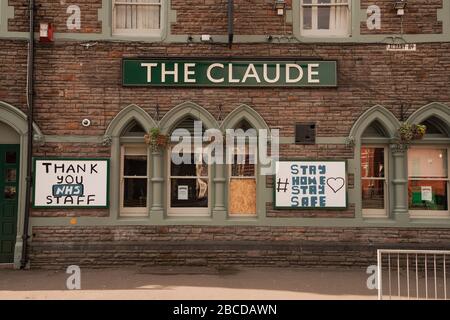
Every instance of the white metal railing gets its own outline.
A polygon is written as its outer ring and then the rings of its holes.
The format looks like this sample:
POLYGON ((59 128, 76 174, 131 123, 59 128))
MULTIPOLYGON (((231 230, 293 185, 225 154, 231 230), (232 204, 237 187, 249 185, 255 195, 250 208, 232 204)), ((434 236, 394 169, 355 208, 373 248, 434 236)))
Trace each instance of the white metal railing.
POLYGON ((391 299, 442 299, 447 300, 450 294, 447 290, 447 270, 449 269, 448 262, 450 259, 450 251, 436 250, 399 250, 379 249, 377 252, 378 299, 381 300, 385 297, 391 299))

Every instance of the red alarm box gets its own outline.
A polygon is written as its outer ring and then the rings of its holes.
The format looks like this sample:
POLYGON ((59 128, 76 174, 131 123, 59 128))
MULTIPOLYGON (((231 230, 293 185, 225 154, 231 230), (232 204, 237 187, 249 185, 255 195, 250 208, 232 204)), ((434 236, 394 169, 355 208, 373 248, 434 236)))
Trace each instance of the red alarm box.
POLYGON ((40 23, 40 42, 53 42, 53 37, 54 31, 53 27, 51 23, 40 23))

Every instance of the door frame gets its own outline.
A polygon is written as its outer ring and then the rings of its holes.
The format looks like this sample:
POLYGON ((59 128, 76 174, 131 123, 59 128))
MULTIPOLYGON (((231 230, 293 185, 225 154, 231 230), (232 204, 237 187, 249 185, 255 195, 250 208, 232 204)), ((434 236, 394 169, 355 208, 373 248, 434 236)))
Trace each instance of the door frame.
MULTIPOLYGON (((22 238, 24 225, 25 209, 26 179, 27 165, 28 126, 26 114, 17 108, 5 102, 0 101, 0 125, 6 125, 15 130, 19 137, 20 150, 19 161, 19 172, 21 173, 19 177, 19 186, 17 194, 18 199, 17 216, 17 226, 16 241, 14 253, 14 268, 19 269, 22 256, 22 252, 23 242, 22 238)), ((34 122, 33 126, 34 136, 34 140, 43 142, 43 135, 38 126, 34 122)), ((31 225, 28 233, 31 234, 31 225)))

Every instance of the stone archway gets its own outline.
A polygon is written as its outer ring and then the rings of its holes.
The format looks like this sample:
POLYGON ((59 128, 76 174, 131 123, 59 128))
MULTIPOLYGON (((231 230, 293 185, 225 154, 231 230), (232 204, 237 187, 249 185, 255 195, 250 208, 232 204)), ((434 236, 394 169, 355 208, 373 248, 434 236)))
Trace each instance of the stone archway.
MULTIPOLYGON (((17 108, 5 102, 0 101, 0 130, 2 134, 0 139, 0 143, 6 145, 17 145, 17 168, 18 172, 16 190, 17 204, 16 233, 13 258, 14 267, 19 269, 22 256, 22 249, 23 245, 22 238, 25 213, 25 205, 26 201, 25 197, 26 185, 26 178, 25 174, 27 171, 27 163, 28 127, 26 114, 17 108)), ((42 139, 43 136, 40 130, 36 124, 34 124, 34 139, 42 139)))

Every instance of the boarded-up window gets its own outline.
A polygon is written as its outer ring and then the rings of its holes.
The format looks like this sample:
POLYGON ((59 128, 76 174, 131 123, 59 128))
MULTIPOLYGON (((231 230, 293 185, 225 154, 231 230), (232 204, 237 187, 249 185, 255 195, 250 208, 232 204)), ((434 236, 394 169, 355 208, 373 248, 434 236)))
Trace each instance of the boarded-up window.
MULTIPOLYGON (((235 148, 233 162, 230 166, 229 175, 229 216, 256 216, 256 162, 255 164, 256 155, 254 150, 248 146, 248 142, 246 142, 245 148, 235 148)), ((246 121, 241 122, 238 127, 239 128, 245 131, 251 127, 246 121)))

